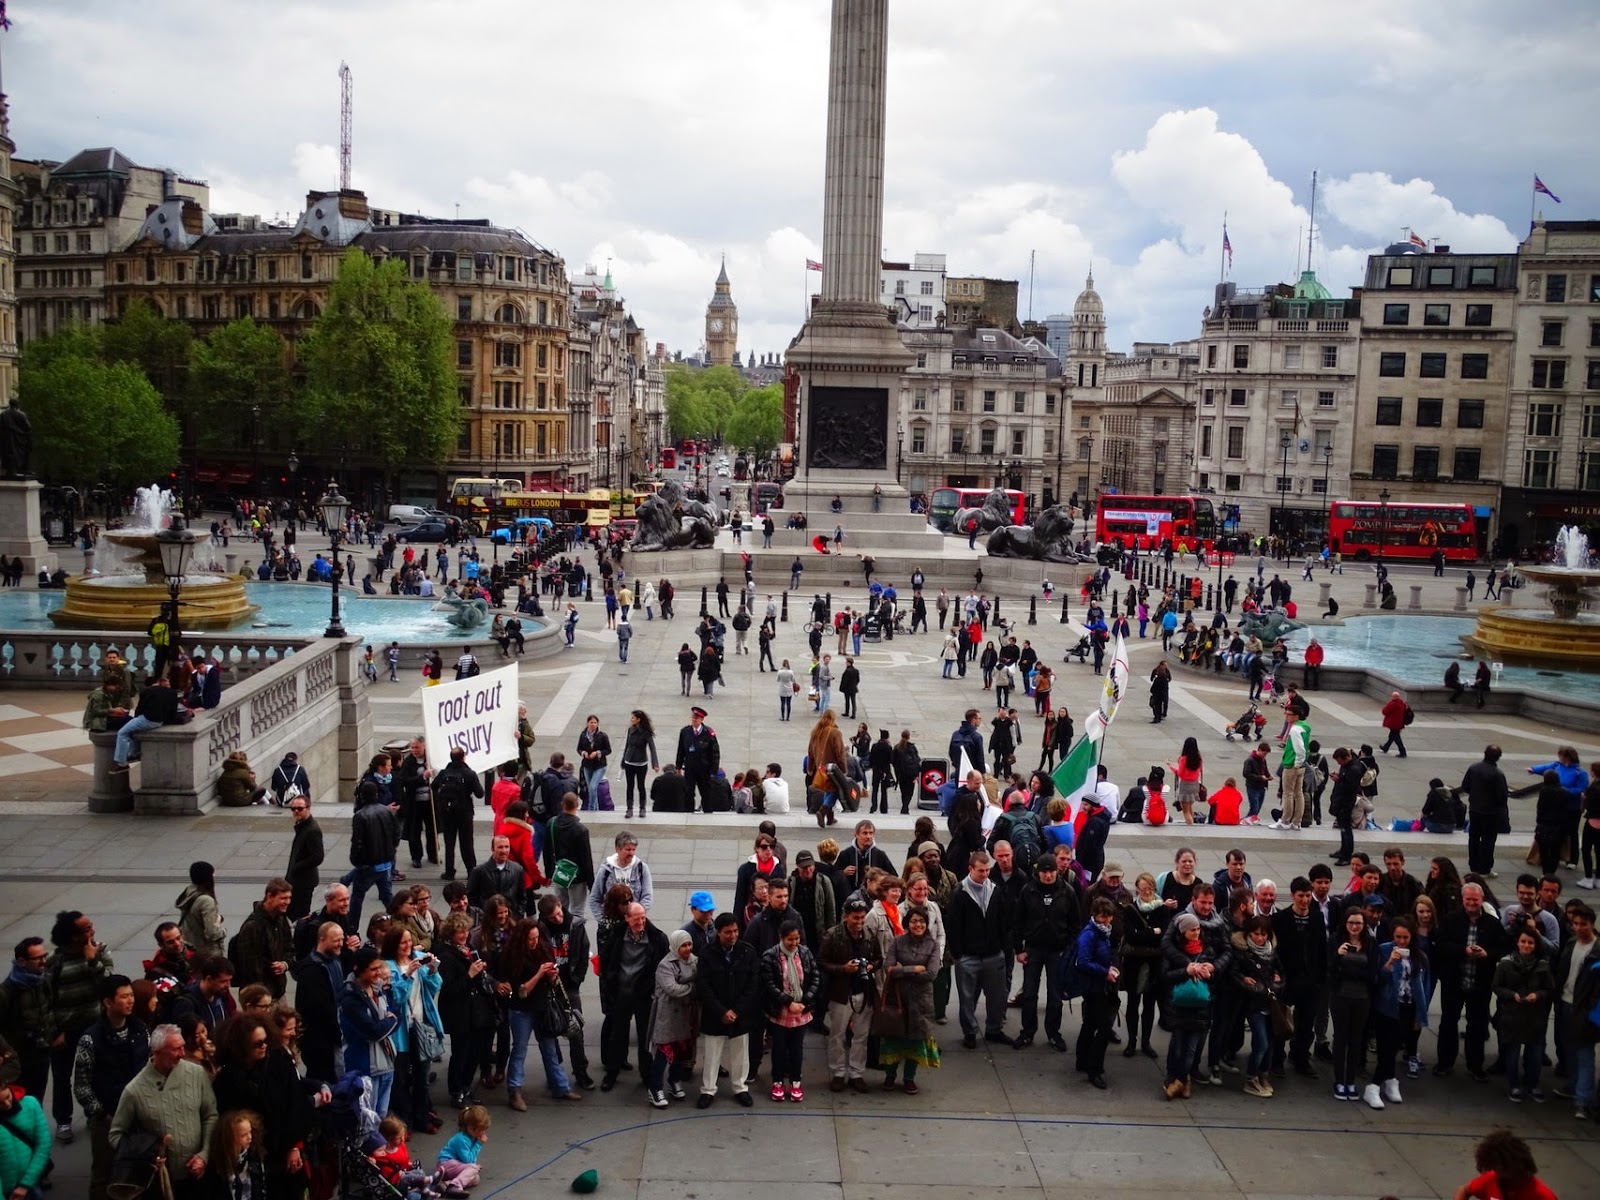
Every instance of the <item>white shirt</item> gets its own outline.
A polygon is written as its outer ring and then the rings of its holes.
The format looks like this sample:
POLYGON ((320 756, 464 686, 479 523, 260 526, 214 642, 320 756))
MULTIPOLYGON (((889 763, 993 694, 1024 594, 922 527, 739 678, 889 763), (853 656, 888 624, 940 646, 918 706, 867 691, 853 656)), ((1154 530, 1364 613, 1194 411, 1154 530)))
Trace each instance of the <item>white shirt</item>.
POLYGON ((1120 787, 1108 779, 1098 782, 1093 790, 1112 823, 1117 823, 1121 796, 1120 787))
POLYGON ((769 814, 780 815, 790 813, 790 798, 788 781, 780 777, 762 779, 765 811, 769 814))

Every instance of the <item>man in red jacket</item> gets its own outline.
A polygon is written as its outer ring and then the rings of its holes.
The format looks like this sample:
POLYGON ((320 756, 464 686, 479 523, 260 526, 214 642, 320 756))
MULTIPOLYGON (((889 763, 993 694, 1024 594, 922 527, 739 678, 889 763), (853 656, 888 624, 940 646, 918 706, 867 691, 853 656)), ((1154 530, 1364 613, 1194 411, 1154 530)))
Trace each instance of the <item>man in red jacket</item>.
POLYGON ((1313 637, 1309 642, 1304 652, 1305 672, 1305 684, 1308 690, 1318 690, 1320 685, 1320 668, 1324 661, 1325 653, 1323 646, 1313 637))
POLYGON ((1395 691, 1382 709, 1382 725, 1388 732, 1388 737, 1379 749, 1387 753, 1392 746, 1398 749, 1398 757, 1405 758, 1407 754, 1402 735, 1409 709, 1400 692, 1395 691))

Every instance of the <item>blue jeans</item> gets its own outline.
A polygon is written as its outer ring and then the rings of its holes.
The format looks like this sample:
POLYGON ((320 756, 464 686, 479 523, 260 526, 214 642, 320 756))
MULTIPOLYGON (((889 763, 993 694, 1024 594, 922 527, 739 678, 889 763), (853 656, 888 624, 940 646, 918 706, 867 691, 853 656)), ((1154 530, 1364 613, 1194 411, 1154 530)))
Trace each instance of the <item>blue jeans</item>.
POLYGON ((1173 1030, 1169 1038, 1166 1075, 1169 1081, 1181 1081, 1189 1079, 1198 1073, 1200 1059, 1204 1049, 1208 1030, 1204 1027, 1193 1029, 1180 1027, 1173 1030))
POLYGON ((1246 1075, 1253 1078, 1266 1074, 1269 1059, 1272 1048, 1270 1013, 1265 1010, 1252 1010, 1246 1013, 1251 1036, 1251 1047, 1246 1075))
POLYGON ((393 893, 392 876, 392 863, 381 869, 370 867, 354 867, 347 877, 351 893, 350 915, 352 928, 359 928, 361 912, 365 893, 372 886, 376 886, 381 904, 386 909, 391 902, 393 893))
POLYGON ((826 711, 830 708, 831 694, 831 688, 827 687, 819 687, 819 697, 816 711, 821 712, 826 711))
POLYGON ((380 1119, 389 1112, 390 1101, 394 1080, 394 1075, 392 1071, 374 1072, 369 1075, 373 1085, 373 1110, 380 1115, 380 1119))
POLYGON ((161 727, 160 722, 153 721, 145 717, 135 715, 117 730, 116 741, 114 752, 114 762, 118 765, 126 765, 136 744, 136 736, 140 733, 161 727))
POLYGON ((605 767, 595 768, 583 767, 582 771, 585 784, 586 794, 582 803, 583 810, 588 811, 599 810, 598 784, 605 778, 605 767))
POLYGON ((1575 1097, 1575 1104, 1579 1107, 1587 1108, 1593 1104, 1595 1099, 1596 1069, 1596 1047, 1590 1044, 1573 1046, 1569 1063, 1570 1079, 1575 1097))
POLYGON ((780 720, 790 720, 792 702, 792 693, 780 695, 780 720))
POLYGON ((1248 801, 1248 816, 1253 817, 1258 816, 1265 800, 1266 788, 1247 785, 1246 790, 1248 801))
POLYGON ((553 1096, 562 1097, 570 1090, 570 1084, 563 1068, 559 1040, 554 1037, 538 1037, 534 1035, 534 1017, 532 1012, 512 1008, 508 1014, 511 1036, 511 1050, 506 1072, 507 1089, 521 1089, 525 1076, 525 1060, 530 1039, 537 1042, 542 1061, 547 1086, 553 1096))
POLYGON ((1502 1055, 1510 1088, 1536 1089, 1539 1085, 1545 1043, 1539 1041, 1523 1043, 1505 1043, 1502 1055))

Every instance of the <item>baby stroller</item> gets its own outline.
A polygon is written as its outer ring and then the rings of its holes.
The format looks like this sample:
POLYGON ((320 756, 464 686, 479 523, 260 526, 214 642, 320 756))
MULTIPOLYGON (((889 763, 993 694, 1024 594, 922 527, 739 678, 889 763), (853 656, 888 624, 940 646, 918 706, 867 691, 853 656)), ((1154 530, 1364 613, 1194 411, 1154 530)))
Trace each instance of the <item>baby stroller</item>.
POLYGON ((1082 635, 1074 647, 1067 649, 1063 656, 1063 662, 1070 662, 1075 658, 1081 664, 1086 664, 1089 656, 1092 651, 1091 638, 1087 635, 1082 635))
POLYGON ((1256 702, 1251 702, 1247 711, 1232 724, 1225 729, 1225 739, 1231 743, 1237 734, 1244 741, 1260 741, 1267 720, 1259 711, 1256 702))
POLYGON ((367 1155, 383 1144, 377 1133, 379 1117, 372 1107, 372 1081, 357 1072, 347 1072, 332 1088, 332 1100, 324 1111, 328 1132, 338 1146, 339 1168, 339 1196, 346 1200, 403 1200, 403 1194, 386 1179, 375 1162, 367 1155))

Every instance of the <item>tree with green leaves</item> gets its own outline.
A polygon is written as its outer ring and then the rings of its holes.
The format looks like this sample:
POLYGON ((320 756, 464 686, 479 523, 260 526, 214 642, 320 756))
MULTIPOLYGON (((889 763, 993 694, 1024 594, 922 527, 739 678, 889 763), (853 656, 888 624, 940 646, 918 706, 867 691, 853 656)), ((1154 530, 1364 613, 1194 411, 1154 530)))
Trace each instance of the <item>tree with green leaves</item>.
POLYGON ((164 407, 160 394, 139 368, 130 361, 105 361, 101 332, 78 328, 29 343, 19 363, 19 397, 34 429, 34 468, 45 481, 73 485, 84 492, 101 483, 125 488, 165 478, 178 464, 178 422, 164 407))
POLYGON ((245 316, 213 331, 207 338, 193 342, 189 349, 188 377, 197 425, 196 445, 202 449, 234 449, 251 444, 267 428, 280 423, 297 423, 294 382, 286 364, 287 344, 276 331, 245 316))
POLYGON ((728 443, 751 453, 759 461, 766 460, 782 440, 783 424, 783 391, 780 383, 747 390, 740 399, 724 430, 724 435, 728 443))
POLYGON ((461 418, 453 356, 453 322, 443 306, 425 284, 406 279, 404 261, 395 257, 378 264, 357 248, 346 252, 322 313, 297 344, 297 354, 306 371, 306 422, 320 442, 341 451, 363 453, 391 475, 403 466, 442 465, 458 442, 461 418))

